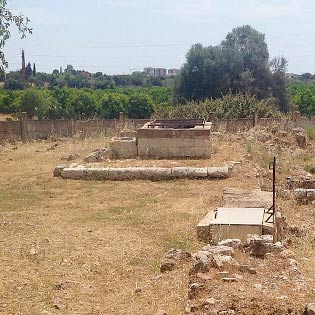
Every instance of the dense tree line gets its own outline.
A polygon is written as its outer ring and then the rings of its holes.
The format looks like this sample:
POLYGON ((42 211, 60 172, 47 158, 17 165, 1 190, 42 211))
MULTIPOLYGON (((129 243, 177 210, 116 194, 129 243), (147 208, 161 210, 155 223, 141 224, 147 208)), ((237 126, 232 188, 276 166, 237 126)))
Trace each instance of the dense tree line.
POLYGON ((77 119, 100 118, 117 118, 120 112, 125 113, 130 118, 149 118, 157 106, 163 106, 170 103, 172 95, 171 89, 166 87, 138 88, 126 88, 106 90, 94 90, 85 88, 81 89, 64 87, 49 89, 29 88, 26 90, 0 90, 0 113, 9 113, 18 116, 22 111, 27 112, 30 118, 36 117, 40 119, 77 119))
MULTIPOLYGON (((119 87, 128 87, 132 86, 137 87, 168 86, 172 85, 175 77, 151 77, 147 76, 141 72, 135 72, 130 75, 107 75, 100 72, 92 73, 82 70, 76 70, 70 65, 64 71, 55 69, 51 74, 37 72, 35 62, 32 67, 31 63, 28 63, 26 67, 26 81, 27 87, 45 87, 54 88, 58 87, 61 88, 65 87, 76 88, 107 89, 113 89, 119 87)), ((17 90, 22 89, 22 76, 21 71, 12 71, 5 75, 0 73, 0 81, 4 82, 4 89, 17 90)))
POLYGON ((287 62, 283 57, 276 58, 270 61, 269 54, 264 34, 261 33, 249 26, 242 26, 232 30, 221 43, 221 45, 205 47, 200 44, 193 45, 186 55, 186 62, 183 66, 176 82, 175 98, 181 103, 185 103, 188 101, 200 101, 211 98, 216 99, 230 92, 234 94, 248 94, 256 96, 259 99, 273 99, 274 107, 286 113, 289 109, 289 104, 286 87, 287 82, 285 77, 287 62))
POLYGON ((136 72, 130 75, 107 75, 100 72, 92 73, 82 70, 76 70, 69 64, 65 70, 56 69, 50 74, 37 72, 35 64, 28 63, 25 69, 26 83, 26 90, 22 92, 22 71, 17 71, 6 73, 0 69, 0 81, 3 88, 0 92, 0 112, 18 114, 22 111, 26 111, 30 117, 61 119, 65 118, 84 119, 95 117, 104 118, 116 118, 119 112, 123 112, 131 118, 146 118, 154 114, 160 117, 204 117, 214 113, 219 118, 249 117, 254 110, 261 116, 273 116, 280 112, 299 109, 305 115, 315 115, 315 75, 308 73, 301 75, 286 75, 287 61, 283 56, 270 60, 264 34, 247 25, 233 29, 219 45, 206 47, 200 44, 193 45, 186 55, 186 61, 177 77, 149 77, 140 72, 136 72))
POLYGON ((288 90, 292 103, 296 105, 297 107, 296 109, 300 111, 303 115, 311 116, 315 116, 315 84, 313 83, 301 83, 291 82, 288 86, 288 90))

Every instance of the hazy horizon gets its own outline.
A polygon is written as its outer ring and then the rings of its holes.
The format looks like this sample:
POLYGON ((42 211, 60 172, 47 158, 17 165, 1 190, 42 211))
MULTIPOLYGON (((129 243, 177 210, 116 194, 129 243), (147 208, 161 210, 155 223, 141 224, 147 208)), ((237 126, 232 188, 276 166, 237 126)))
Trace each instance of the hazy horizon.
POLYGON ((21 49, 25 50, 26 62, 36 63, 37 71, 52 73, 53 69, 65 68, 67 64, 73 65, 75 69, 93 72, 99 71, 109 74, 125 74, 148 67, 180 68, 191 45, 198 43, 205 45, 218 45, 233 28, 248 24, 265 34, 271 58, 284 55, 289 62, 288 71, 299 74, 307 72, 315 73, 315 40, 311 38, 315 33, 315 21, 313 17, 315 10, 315 2, 308 0, 269 0, 268 2, 259 0, 199 0, 191 1, 185 0, 161 1, 129 0, 92 0, 89 7, 81 0, 60 0, 45 2, 37 0, 30 0, 27 4, 21 0, 8 1, 9 8, 16 13, 22 13, 30 18, 33 34, 22 41, 16 31, 12 31, 12 36, 8 41, 5 48, 6 57, 9 64, 8 71, 21 69, 21 49))

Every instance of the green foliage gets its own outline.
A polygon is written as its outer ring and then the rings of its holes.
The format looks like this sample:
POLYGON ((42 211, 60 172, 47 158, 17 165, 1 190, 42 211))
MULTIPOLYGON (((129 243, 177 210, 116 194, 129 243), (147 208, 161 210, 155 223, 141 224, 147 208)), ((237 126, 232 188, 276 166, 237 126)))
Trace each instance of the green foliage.
POLYGON ((28 63, 25 69, 25 75, 28 80, 33 73, 32 68, 30 63, 28 63))
POLYGON ((27 90, 20 96, 19 109, 20 112, 26 112, 30 118, 32 118, 36 115, 39 118, 44 118, 46 112, 49 105, 44 93, 43 94, 40 90, 34 89, 33 88, 27 90))
POLYGON ((254 97, 248 94, 239 94, 233 95, 231 92, 226 95, 216 99, 206 99, 200 102, 191 102, 184 105, 168 106, 161 106, 156 109, 155 114, 156 117, 168 119, 181 119, 198 118, 209 119, 214 115, 215 117, 220 119, 225 118, 229 119, 234 118, 249 118, 254 112, 258 112, 258 117, 273 117, 280 114, 276 111, 275 111, 273 106, 264 100, 258 100, 254 97))
POLYGON ((287 112, 289 111, 289 96, 287 90, 287 81, 285 73, 286 75, 287 65, 287 60, 283 57, 276 57, 270 62, 271 72, 271 88, 272 94, 275 98, 277 100, 278 104, 277 109, 278 107, 280 111, 287 112))
POLYGON ((136 94, 132 95, 129 99, 128 106, 128 117, 131 118, 138 118, 142 119, 146 118, 150 118, 154 110, 153 102, 151 97, 146 94, 142 93, 140 94, 136 94))
POLYGON ((22 85, 22 78, 20 70, 9 74, 7 74, 5 81, 4 88, 10 90, 20 90, 23 88, 22 85))
POLYGON ((90 118, 95 116, 96 110, 96 102, 94 98, 92 93, 90 91, 82 90, 76 90, 76 92, 70 94, 69 101, 68 99, 69 104, 68 108, 70 109, 71 115, 73 118, 78 119, 85 119, 90 118))
POLYGON ((0 90, 0 113, 9 114, 14 112, 13 109, 12 105, 14 98, 14 93, 13 91, 5 92, 0 90))
POLYGON ((107 118, 109 119, 118 118, 120 112, 126 113, 127 111, 126 107, 128 102, 128 97, 124 95, 116 93, 111 93, 113 94, 108 94, 103 96, 100 101, 98 106, 98 110, 97 110, 99 118, 107 118))
MULTIPOLYGON (((61 88, 57 87, 51 89, 29 88, 25 91, 21 90, 4 90, 0 89, 0 113, 18 113, 21 111, 26 111, 30 117, 34 117, 52 119, 85 119, 97 117, 100 118, 117 118, 120 112, 130 115, 130 118, 149 118, 155 109, 165 103, 170 104, 172 96, 171 89, 164 87, 143 88, 139 87, 134 87, 109 89, 103 90, 81 89, 65 87, 61 88)), ((40 77, 41 74, 37 74, 35 78, 40 77)))
POLYGON ((230 91, 234 94, 247 94, 254 95, 259 99, 267 99, 273 97, 277 99, 277 105, 279 110, 287 111, 288 102, 286 88, 286 81, 285 77, 286 61, 284 58, 277 58, 269 64, 269 55, 264 35, 247 25, 233 29, 220 44, 222 45, 205 47, 200 44, 193 45, 186 55, 186 62, 183 66, 175 83, 175 98, 178 103, 186 103, 190 101, 202 101, 208 98, 219 98, 230 91))
POLYGON ((312 116, 315 115, 315 84, 309 83, 290 83, 288 86, 288 91, 291 98, 292 102, 298 106, 299 111, 303 114, 308 116, 312 116))
POLYGON ((30 116, 37 116, 38 118, 57 119, 77 119, 100 118, 117 118, 120 112, 127 114, 131 118, 148 118, 152 116, 162 118, 201 118, 208 119, 214 116, 218 118, 244 118, 251 117, 253 112, 258 112, 259 117, 273 117, 280 114, 274 110, 274 104, 269 100, 259 100, 248 94, 239 94, 233 95, 231 91, 226 95, 216 99, 206 99, 200 102, 191 102, 184 105, 172 105, 172 96, 170 88, 162 87, 144 88, 136 87, 119 88, 102 90, 80 89, 65 87, 61 88, 58 87, 49 89, 30 88, 24 91, 20 90, 0 90, 0 112, 5 113, 13 113, 17 114, 23 110, 28 112, 30 116))

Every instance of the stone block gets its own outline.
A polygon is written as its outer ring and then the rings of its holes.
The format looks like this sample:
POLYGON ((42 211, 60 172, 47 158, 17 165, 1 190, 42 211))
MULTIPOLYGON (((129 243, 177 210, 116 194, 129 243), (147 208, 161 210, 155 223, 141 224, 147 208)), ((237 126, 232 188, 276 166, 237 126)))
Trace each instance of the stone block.
POLYGON ((187 178, 188 176, 188 169, 190 168, 186 167, 173 167, 172 169, 172 173, 173 177, 178 178, 187 178))
POLYGON ((161 168, 147 167, 149 168, 141 167, 132 167, 128 168, 109 168, 108 171, 108 175, 107 179, 112 180, 133 180, 137 179, 148 180, 159 180, 168 179, 172 178, 171 169, 169 168, 161 168))
POLYGON ((132 159, 136 158, 138 154, 136 138, 134 137, 115 137, 111 139, 110 146, 112 157, 118 159, 132 159))
POLYGON ((53 176, 55 177, 59 177, 61 176, 61 172, 65 167, 66 169, 66 165, 59 165, 57 166, 56 166, 53 172, 53 176))
POLYGON ((224 166, 226 167, 208 167, 207 171, 208 173, 208 177, 211 178, 228 178, 230 174, 229 175, 229 170, 228 166, 224 166))
POLYGON ((134 168, 109 168, 108 171, 108 175, 107 179, 116 181, 117 180, 130 180, 135 178, 135 173, 134 168))
POLYGON ((79 168, 65 168, 62 170, 61 171, 61 177, 64 179, 71 179, 76 180, 81 179, 85 179, 87 178, 88 170, 89 169, 81 167, 79 168))
POLYGON ((189 167, 188 170, 187 174, 189 178, 204 178, 208 176, 207 168, 201 168, 189 167))
POLYGON ((104 180, 108 179, 108 172, 109 168, 106 168, 102 167, 100 168, 88 168, 86 172, 86 176, 88 179, 95 180, 104 180))
POLYGON ((210 225, 211 222, 214 216, 214 211, 212 210, 210 211, 209 211, 207 215, 198 223, 197 228, 197 236, 199 241, 208 242, 211 240, 210 225))

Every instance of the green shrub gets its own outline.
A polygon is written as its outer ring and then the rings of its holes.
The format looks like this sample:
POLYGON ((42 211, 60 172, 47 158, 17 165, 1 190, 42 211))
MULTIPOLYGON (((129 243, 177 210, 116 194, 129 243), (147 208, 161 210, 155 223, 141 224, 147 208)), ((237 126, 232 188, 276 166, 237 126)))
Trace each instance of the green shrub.
POLYGON ((184 105, 180 105, 165 107, 157 107, 155 115, 158 118, 180 119, 199 118, 208 119, 213 115, 219 119, 225 118, 229 119, 236 118, 248 118, 255 112, 257 112, 259 117, 273 117, 279 115, 279 113, 275 111, 273 106, 264 100, 258 100, 253 96, 246 94, 235 94, 230 93, 218 99, 207 99, 201 102, 191 102, 184 105))
POLYGON ((109 119, 118 118, 120 112, 126 113, 127 112, 127 108, 128 97, 124 95, 116 93, 112 93, 110 94, 105 94, 101 99, 98 105, 97 112, 99 117, 101 118, 105 118, 109 119))
POLYGON ((139 94, 135 94, 130 96, 128 104, 128 117, 130 118, 141 119, 150 118, 154 110, 153 102, 151 97, 146 94, 143 93, 139 94))
POLYGON ((26 112, 30 118, 32 118, 36 115, 39 118, 44 118, 46 112, 49 106, 49 104, 47 98, 45 97, 45 93, 43 93, 43 91, 37 89, 31 88, 26 90, 21 94, 19 106, 19 111, 22 112, 26 112))

